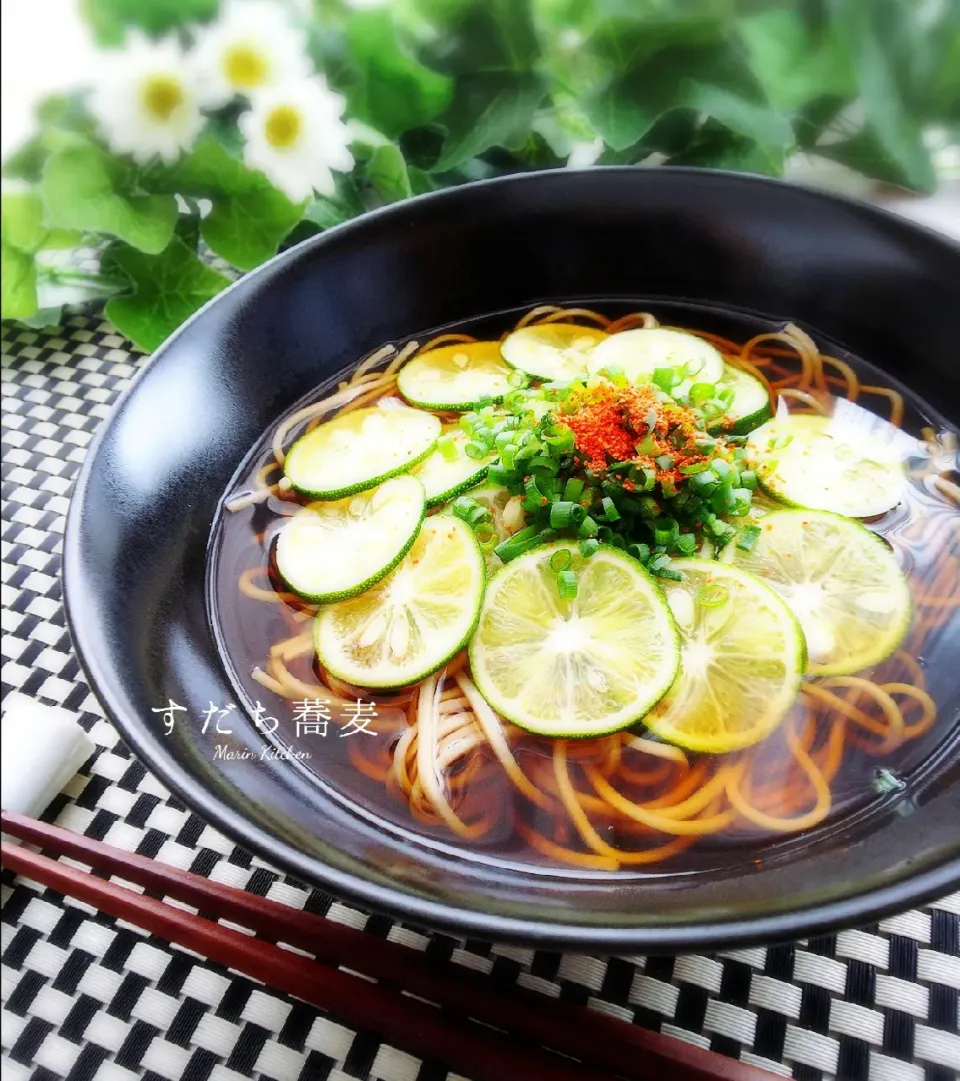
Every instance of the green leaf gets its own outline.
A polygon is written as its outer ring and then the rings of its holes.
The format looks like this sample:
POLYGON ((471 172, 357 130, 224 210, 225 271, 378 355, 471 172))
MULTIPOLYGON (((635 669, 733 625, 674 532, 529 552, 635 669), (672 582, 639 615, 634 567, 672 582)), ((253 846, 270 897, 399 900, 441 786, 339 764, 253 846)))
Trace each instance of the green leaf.
POLYGON ((187 23, 209 19, 218 12, 219 0, 81 0, 81 11, 88 21, 98 42, 103 45, 118 45, 122 43, 126 28, 130 26, 141 28, 152 35, 160 35, 170 30, 175 30, 187 23))
POLYGON ((386 8, 355 14, 348 23, 347 42, 358 75, 356 83, 347 91, 351 117, 370 125, 394 139, 410 128, 423 124, 437 116, 445 109, 451 98, 453 86, 451 79, 426 67, 401 47, 392 14, 386 8))
POLYGON ((681 96, 685 106, 706 114, 726 128, 759 144, 775 148, 779 151, 778 156, 782 164, 783 148, 793 145, 794 137, 792 127, 783 116, 771 108, 744 99, 719 87, 690 80, 681 86, 681 96))
POLYGON ((904 187, 913 187, 911 179, 901 168, 880 141, 875 130, 869 127, 840 142, 819 143, 812 149, 812 153, 839 163, 863 175, 893 186, 904 187))
POLYGON ((184 196, 210 199, 212 210, 203 220, 200 227, 203 239, 214 252, 239 269, 250 270, 275 255, 281 243, 302 217, 302 206, 294 204, 270 184, 263 174, 248 169, 209 131, 200 137, 191 153, 175 166, 156 176, 155 183, 184 196))
POLYGON ((176 203, 172 195, 148 195, 135 191, 129 171, 122 164, 93 145, 70 146, 55 153, 46 163, 43 173, 42 192, 47 211, 47 223, 54 227, 110 234, 144 252, 157 253, 164 249, 173 234, 178 214, 176 203))
POLYGON ((204 240, 214 252, 241 270, 251 270, 275 255, 282 241, 302 216, 302 206, 293 204, 282 193, 267 185, 261 191, 221 196, 215 199, 210 214, 202 220, 201 231, 204 240))
POLYGON ((26 254, 33 254, 40 249, 48 231, 43 222, 43 205, 39 194, 33 190, 21 192, 4 192, 0 200, 0 228, 4 243, 26 254))
POLYGON ((776 8, 740 20, 738 28, 747 50, 751 66, 765 89, 770 102, 778 109, 790 113, 801 109, 817 99, 833 95, 851 97, 856 94, 856 81, 848 58, 837 35, 827 25, 815 39, 801 13, 787 8, 776 8))
POLYGON ((146 180, 152 188, 196 197, 213 198, 221 194, 238 194, 256 191, 268 183, 263 175, 246 168, 242 161, 229 150, 213 131, 205 130, 198 139, 192 151, 173 166, 155 165, 146 180))
POLYGON ((761 86, 757 84, 740 51, 730 43, 721 42, 708 46, 671 46, 644 60, 586 98, 584 104, 588 115, 609 147, 616 151, 626 150, 644 138, 660 118, 678 109, 692 109, 714 117, 735 132, 782 145, 792 142, 793 134, 789 124, 766 104, 761 86))
MULTIPOLYGON (((610 62, 615 72, 621 74, 635 70, 660 53, 676 47, 694 48, 721 44, 726 38, 729 29, 726 21, 708 12, 641 13, 637 14, 612 15, 601 22, 587 44, 587 50, 610 62)), ((690 73, 679 71, 678 76, 690 73)))
POLYGON ((37 273, 34 255, 18 250, 4 241, 0 243, 0 316, 4 319, 23 319, 33 316, 37 311, 37 273))
POLYGON ((400 150, 393 143, 376 148, 368 163, 366 172, 367 178, 384 201, 388 203, 397 201, 410 197, 413 193, 410 179, 404 158, 400 150))
POLYGON ((784 146, 780 145, 769 145, 759 141, 731 133, 729 129, 715 120, 708 120, 703 126, 692 145, 681 152, 668 158, 667 164, 695 166, 774 176, 782 176, 785 160, 784 146))
POLYGON ((104 312, 118 330, 145 351, 152 352, 192 314, 229 284, 229 279, 207 266, 178 238, 174 238, 163 252, 157 255, 148 255, 127 247, 116 246, 110 254, 108 264, 111 271, 118 270, 129 279, 133 290, 132 295, 116 297, 108 301, 104 312))
POLYGON ((352 216, 347 209, 324 196, 317 196, 313 201, 307 204, 303 214, 303 219, 317 225, 322 229, 328 229, 347 220, 352 216))
POLYGON ((930 156, 923 144, 920 131, 903 101, 890 55, 885 48, 874 5, 857 0, 831 0, 836 27, 854 66, 860 91, 862 105, 867 117, 866 131, 854 149, 853 160, 869 164, 872 155, 864 152, 864 146, 872 146, 877 153, 876 166, 867 175, 879 176, 883 172, 900 177, 897 182, 919 191, 928 192, 935 190, 936 180, 930 156))
POLYGON ((76 247, 82 242, 82 234, 74 230, 50 228, 43 222, 44 208, 39 192, 31 191, 6 191, 0 198, 0 228, 5 243, 27 254, 33 254, 43 249, 59 249, 76 247))
POLYGON ((453 102, 442 119, 448 133, 439 158, 431 172, 437 173, 452 170, 492 147, 502 145, 515 150, 524 144, 535 114, 547 90, 543 78, 533 71, 520 74, 504 73, 466 76, 458 80, 453 102))
POLYGON ((418 0, 417 6, 427 19, 445 31, 424 49, 436 69, 455 74, 474 74, 484 72, 528 72, 535 64, 541 51, 529 0, 418 0))

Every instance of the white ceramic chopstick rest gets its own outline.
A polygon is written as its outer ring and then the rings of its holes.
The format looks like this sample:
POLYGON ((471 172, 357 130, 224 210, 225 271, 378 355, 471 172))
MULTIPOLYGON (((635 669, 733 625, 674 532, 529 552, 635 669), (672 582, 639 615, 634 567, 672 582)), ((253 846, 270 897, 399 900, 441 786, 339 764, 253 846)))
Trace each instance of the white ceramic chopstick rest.
POLYGON ((5 697, 0 728, 2 751, 0 758, 0 804, 4 809, 35 817, 41 813, 74 775, 78 769, 94 751, 95 745, 68 710, 38 702, 19 692, 14 692, 5 697))

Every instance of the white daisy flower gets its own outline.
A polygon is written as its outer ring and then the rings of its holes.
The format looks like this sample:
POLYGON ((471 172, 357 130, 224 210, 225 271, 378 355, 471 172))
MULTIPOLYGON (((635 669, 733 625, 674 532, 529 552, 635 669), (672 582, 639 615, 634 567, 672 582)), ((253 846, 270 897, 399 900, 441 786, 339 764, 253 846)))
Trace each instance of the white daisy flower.
POLYGON ((329 89, 323 76, 282 84, 252 96, 252 109, 241 115, 237 123, 246 140, 244 159, 247 166, 260 171, 295 204, 310 196, 314 190, 326 195, 334 195, 335 185, 332 170, 346 172, 353 168, 354 160, 349 148, 351 139, 350 130, 341 118, 345 105, 344 98, 329 89))
POLYGON ((141 165, 156 156, 169 163, 191 147, 204 122, 200 112, 195 78, 182 50, 173 38, 152 42, 142 35, 131 33, 123 50, 103 54, 101 76, 91 96, 89 107, 112 151, 129 154, 141 165))
POLYGON ((201 78, 204 105, 216 108, 225 105, 236 95, 250 95, 284 81, 306 78, 313 70, 306 54, 306 33, 292 25, 288 11, 280 4, 271 0, 227 0, 222 6, 219 20, 198 34, 194 56, 201 78))

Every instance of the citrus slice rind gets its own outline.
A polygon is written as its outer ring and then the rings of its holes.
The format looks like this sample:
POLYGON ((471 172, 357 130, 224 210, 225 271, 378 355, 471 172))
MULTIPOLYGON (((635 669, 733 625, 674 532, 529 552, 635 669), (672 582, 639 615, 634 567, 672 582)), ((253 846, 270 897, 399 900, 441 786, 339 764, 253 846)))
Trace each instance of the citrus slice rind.
POLYGON ((428 455, 436 444, 441 428, 440 420, 429 413, 407 408, 384 408, 374 406, 348 412, 322 424, 296 441, 288 452, 284 465, 285 475, 296 491, 313 499, 333 500, 376 486, 384 480, 408 470, 428 455))
POLYGON ((512 389, 510 381, 511 369, 501 357, 499 342, 469 342, 439 347, 413 357, 399 372, 397 380, 398 389, 406 401, 423 409, 446 411, 465 411, 475 408, 485 399, 500 401, 512 389))
POLYGON ((491 706, 513 723, 529 731, 549 737, 582 738, 603 735, 629 726, 647 713, 667 691, 676 675, 679 658, 679 636, 660 588, 636 560, 611 547, 602 546, 585 560, 575 546, 561 542, 540 546, 511 561, 491 578, 478 625, 469 647, 473 678, 491 706), (579 577, 576 599, 561 600, 551 560, 560 552, 570 553, 570 565, 579 577))
POLYGON ((765 739, 783 720, 796 699, 805 667, 805 642, 799 623, 782 599, 759 579, 733 566, 697 559, 677 559, 670 566, 683 576, 680 581, 665 581, 664 589, 683 641, 679 675, 668 693, 643 721, 660 738, 698 753, 724 754, 745 748, 765 739))
POLYGON ((853 518, 869 518, 888 511, 902 500, 905 488, 905 473, 901 463, 892 458, 885 443, 875 435, 860 432, 848 435, 828 417, 796 414, 776 417, 751 433, 747 445, 748 451, 755 460, 758 482, 769 494, 787 504, 831 512, 853 518))
POLYGON ((411 476, 400 476, 389 480, 374 489, 335 501, 314 503, 297 514, 282 528, 277 538, 276 565, 281 577, 293 592, 313 602, 324 603, 345 598, 363 592, 385 575, 398 563, 413 544, 424 518, 425 504, 423 485, 411 476))
POLYGON ((482 602, 486 575, 480 549, 468 524, 450 515, 439 514, 427 518, 407 555, 394 570, 364 593, 321 609, 314 621, 314 642, 320 664, 336 677, 358 687, 387 688, 411 685, 432 674, 463 648, 476 625, 482 602))
POLYGON ((909 627, 913 612, 908 583, 886 541, 851 519, 825 512, 796 509, 775 511, 760 518, 758 539, 750 551, 734 550, 734 564, 758 577, 780 595, 798 619, 806 637, 809 673, 819 675, 849 675, 877 665, 897 650, 909 627))
POLYGON ((575 324, 555 322, 524 327, 508 335, 501 345, 501 354, 508 364, 537 379, 559 382, 566 382, 588 375, 587 361, 596 346, 608 336, 604 331, 575 324))

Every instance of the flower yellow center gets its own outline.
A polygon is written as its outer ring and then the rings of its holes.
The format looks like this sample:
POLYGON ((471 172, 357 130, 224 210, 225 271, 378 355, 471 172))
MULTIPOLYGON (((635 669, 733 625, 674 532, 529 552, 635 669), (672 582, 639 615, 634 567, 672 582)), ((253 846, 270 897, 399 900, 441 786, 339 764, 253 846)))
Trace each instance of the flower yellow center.
POLYGON ((182 83, 175 77, 170 75, 153 75, 145 83, 143 89, 143 102, 147 112, 153 119, 163 122, 169 121, 173 113, 183 104, 184 98, 182 83))
POLYGON ((270 112, 266 119, 265 131, 267 140, 272 147, 279 150, 288 149, 296 143, 301 129, 301 120, 298 111, 290 105, 279 105, 270 112))
POLYGON ((246 43, 237 43, 230 47, 223 56, 224 73, 229 83, 235 88, 246 89, 259 87, 266 82, 268 74, 268 64, 262 53, 253 45, 246 43))

